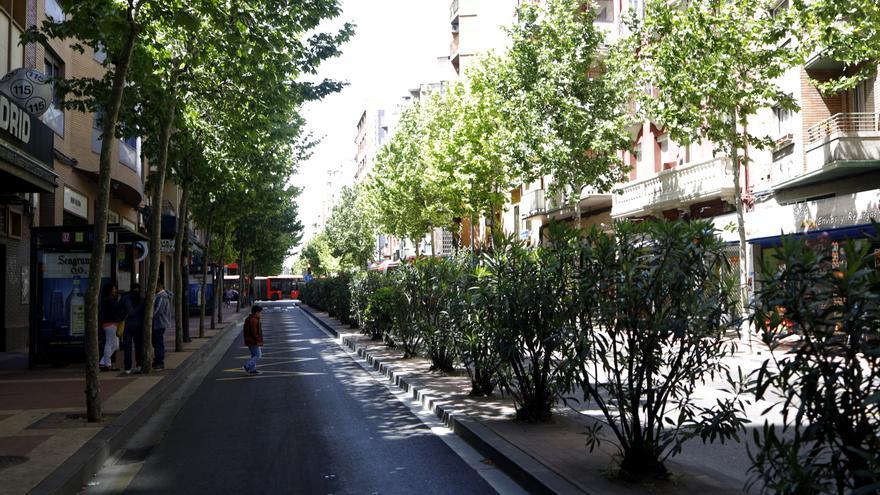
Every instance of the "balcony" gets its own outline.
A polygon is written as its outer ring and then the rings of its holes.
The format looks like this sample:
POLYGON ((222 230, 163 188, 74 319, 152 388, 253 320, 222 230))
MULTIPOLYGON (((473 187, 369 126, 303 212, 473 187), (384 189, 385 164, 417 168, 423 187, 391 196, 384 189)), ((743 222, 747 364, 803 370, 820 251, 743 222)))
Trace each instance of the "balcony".
POLYGON ((732 199, 734 194, 733 169, 729 159, 723 157, 700 163, 688 164, 680 167, 662 171, 656 176, 649 179, 628 183, 622 186, 613 198, 612 216, 616 218, 631 216, 647 215, 678 207, 719 198, 732 199))
POLYGON ((545 198, 545 193, 543 189, 535 189, 537 190, 530 191, 523 195, 520 203, 521 207, 521 211, 523 218, 531 218, 541 216, 545 214, 547 209, 545 198))
POLYGON ((810 127, 807 131, 805 148, 806 162, 804 168, 796 167, 774 184, 774 189, 782 189, 842 178, 880 169, 880 113, 839 113, 810 127))

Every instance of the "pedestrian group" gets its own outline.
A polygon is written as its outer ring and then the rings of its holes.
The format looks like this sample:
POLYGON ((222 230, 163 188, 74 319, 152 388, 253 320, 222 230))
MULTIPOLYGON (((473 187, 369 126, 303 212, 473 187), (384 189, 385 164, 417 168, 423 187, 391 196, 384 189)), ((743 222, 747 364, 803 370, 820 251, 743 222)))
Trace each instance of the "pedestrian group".
MULTIPOLYGON (((120 299, 115 283, 105 285, 99 311, 99 319, 103 352, 99 362, 100 371, 120 371, 113 363, 116 351, 120 349, 119 342, 122 338, 124 370, 124 374, 139 373, 143 365, 143 338, 145 313, 145 299, 141 294, 140 285, 134 282, 129 293, 120 299), (134 367, 132 367, 132 353, 134 349, 134 367)), ((173 324, 172 295, 164 289, 163 281, 158 281, 154 302, 152 332, 151 336, 154 353, 152 369, 158 371, 164 370, 165 347, 164 340, 165 331, 173 324)))

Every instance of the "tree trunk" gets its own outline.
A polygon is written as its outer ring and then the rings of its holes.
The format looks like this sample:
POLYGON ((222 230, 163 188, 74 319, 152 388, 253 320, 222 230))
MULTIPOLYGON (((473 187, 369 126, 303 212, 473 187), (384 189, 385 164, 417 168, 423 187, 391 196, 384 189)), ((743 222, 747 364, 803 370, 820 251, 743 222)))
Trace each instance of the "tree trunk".
POLYGON ((236 308, 236 313, 240 312, 245 294, 244 279, 244 249, 242 246, 239 253, 239 261, 238 265, 239 269, 239 293, 236 308))
POLYGON ((116 61, 110 96, 102 116, 102 138, 99 164, 97 204, 95 210, 93 247, 89 271, 88 286, 85 299, 85 356, 86 400, 87 418, 89 422, 99 422, 102 418, 102 405, 99 378, 98 320, 99 300, 107 234, 107 226, 112 163, 112 149, 116 141, 115 132, 126 83, 127 72, 131 61, 134 45, 140 29, 134 19, 134 11, 129 8, 129 28, 125 43, 116 61))
POLYGON ((173 72, 170 86, 172 103, 166 108, 166 112, 160 125, 158 158, 156 171, 152 174, 152 183, 154 187, 151 200, 152 208, 152 216, 150 220, 150 229, 148 274, 144 293, 145 297, 144 322, 142 336, 143 359, 142 364, 142 373, 150 373, 153 359, 152 334, 152 327, 156 288, 158 283, 161 252, 161 227, 163 195, 168 163, 168 151, 171 135, 171 131, 176 111, 176 101, 174 97, 176 90, 177 74, 173 72))
POLYGON ((204 325, 207 299, 206 294, 208 275, 209 255, 211 242, 213 215, 213 209, 210 209, 209 216, 207 223, 204 253, 202 257, 202 278, 200 290, 201 303, 200 306, 199 333, 199 338, 204 338, 204 334, 205 330, 204 325))
MULTIPOLYGON (((189 278, 190 273, 189 269, 191 256, 191 249, 189 239, 189 231, 188 227, 189 221, 188 209, 184 211, 184 216, 186 228, 182 249, 181 269, 182 273, 181 281, 183 288, 181 292, 181 303, 183 314, 181 320, 182 338, 184 343, 191 342, 189 322, 190 307, 189 286, 189 278)), ((190 188, 188 183, 187 188, 190 188)))
POLYGON ((189 189, 186 178, 181 184, 182 193, 178 209, 178 222, 175 237, 175 243, 173 259, 174 271, 174 283, 173 296, 175 312, 175 351, 179 352, 183 350, 183 319, 187 317, 185 310, 182 305, 182 293, 186 285, 183 280, 182 260, 183 254, 183 243, 189 241, 186 237, 186 215, 189 189))
MULTIPOLYGON (((220 290, 225 293, 225 280, 224 276, 225 264, 225 257, 227 238, 227 225, 225 222, 222 230, 220 255, 219 260, 220 272, 218 276, 220 283, 220 290)), ((218 323, 222 323, 223 321, 222 305, 219 305, 217 311, 217 319, 218 323)))
MULTIPOLYGON (((741 316, 745 316, 747 312, 748 302, 748 278, 746 262, 747 258, 747 249, 742 196, 742 188, 740 182, 740 174, 739 151, 733 138, 730 145, 730 152, 733 170, 735 203, 737 219, 737 225, 739 240, 739 272, 740 286, 739 291, 741 316)), ((737 113, 734 109, 732 112, 733 137, 737 135, 737 113)))

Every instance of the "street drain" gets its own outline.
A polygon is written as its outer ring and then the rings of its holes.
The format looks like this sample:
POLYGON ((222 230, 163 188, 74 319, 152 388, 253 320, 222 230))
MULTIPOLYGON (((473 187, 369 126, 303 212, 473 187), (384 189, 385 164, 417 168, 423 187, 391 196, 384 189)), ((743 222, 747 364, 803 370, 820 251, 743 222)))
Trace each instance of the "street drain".
POLYGON ((0 471, 9 468, 25 463, 30 459, 23 456, 0 456, 0 471))

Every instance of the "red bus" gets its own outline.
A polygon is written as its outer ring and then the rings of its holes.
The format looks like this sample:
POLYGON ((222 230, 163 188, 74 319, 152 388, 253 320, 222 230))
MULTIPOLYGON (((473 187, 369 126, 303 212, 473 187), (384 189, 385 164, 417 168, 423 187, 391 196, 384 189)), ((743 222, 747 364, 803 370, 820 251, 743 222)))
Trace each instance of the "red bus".
POLYGON ((298 300, 300 296, 300 284, 304 283, 303 277, 296 275, 277 275, 279 276, 261 277, 255 277, 256 287, 256 296, 262 300, 269 300, 273 301, 280 300, 298 300))

